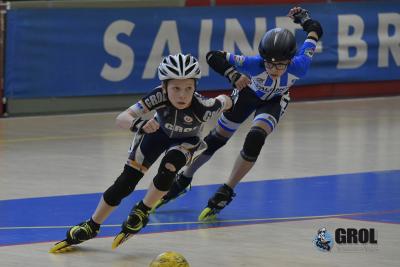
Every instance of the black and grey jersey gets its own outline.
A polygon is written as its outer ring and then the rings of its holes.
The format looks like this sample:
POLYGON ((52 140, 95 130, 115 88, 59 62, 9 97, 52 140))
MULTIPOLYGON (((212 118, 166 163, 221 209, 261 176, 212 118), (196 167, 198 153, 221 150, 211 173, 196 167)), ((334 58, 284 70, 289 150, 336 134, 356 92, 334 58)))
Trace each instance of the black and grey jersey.
POLYGON ((194 94, 190 107, 183 109, 177 109, 170 103, 166 94, 164 94, 161 87, 157 87, 151 92, 149 94, 142 98, 141 102, 150 110, 156 110, 156 119, 159 123, 163 131, 171 138, 184 138, 194 136, 198 136, 201 132, 203 123, 206 122, 215 115, 220 112, 223 107, 223 103, 219 100, 215 98, 207 98, 198 93, 194 94))

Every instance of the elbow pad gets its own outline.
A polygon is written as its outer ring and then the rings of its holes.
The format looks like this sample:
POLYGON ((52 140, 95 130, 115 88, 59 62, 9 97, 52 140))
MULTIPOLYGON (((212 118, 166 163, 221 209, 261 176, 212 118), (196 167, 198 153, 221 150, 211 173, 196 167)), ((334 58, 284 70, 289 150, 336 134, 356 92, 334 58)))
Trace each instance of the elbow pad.
POLYGON ((226 57, 227 57, 227 53, 222 51, 209 51, 206 56, 207 62, 212 69, 221 75, 222 75, 228 78, 229 81, 233 86, 240 77, 242 75, 238 72, 234 66, 230 65, 226 57))
POLYGON ((302 25, 305 32, 309 33, 313 31, 317 33, 318 37, 320 40, 323 35, 323 30, 321 24, 317 21, 312 19, 308 19, 310 20, 305 21, 303 25, 302 25))
POLYGON ((208 65, 215 71, 221 75, 228 77, 229 73, 233 70, 235 70, 234 66, 230 65, 227 59, 226 58, 226 52, 218 51, 211 51, 207 53, 206 57, 208 65))

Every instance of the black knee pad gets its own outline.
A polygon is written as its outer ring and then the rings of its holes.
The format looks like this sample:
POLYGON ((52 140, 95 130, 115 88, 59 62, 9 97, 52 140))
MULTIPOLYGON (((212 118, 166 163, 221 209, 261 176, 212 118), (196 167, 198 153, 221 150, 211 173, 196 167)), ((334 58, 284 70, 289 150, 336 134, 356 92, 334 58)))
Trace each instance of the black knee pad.
POLYGON ((154 185, 158 190, 163 191, 168 191, 170 188, 177 173, 186 163, 186 158, 184 154, 178 150, 174 149, 169 151, 168 151, 162 160, 159 167, 157 175, 154 177, 153 181, 154 185), (172 164, 175 168, 175 171, 171 171, 164 166, 168 163, 172 164))
POLYGON ((208 147, 207 148, 203 153, 203 154, 208 155, 212 155, 219 149, 226 144, 229 139, 229 138, 220 135, 215 129, 211 131, 210 132, 204 139, 204 140, 207 144, 208 147))
POLYGON ((144 174, 141 172, 127 165, 125 165, 122 173, 116 180, 113 185, 108 188, 103 194, 103 198, 106 203, 111 206, 116 206, 120 204, 121 200, 127 196, 132 193, 138 183, 144 174))
POLYGON ((260 127, 254 126, 253 126, 250 130, 246 137, 245 142, 241 151, 241 154, 242 158, 246 160, 251 162, 255 162, 256 161, 265 142, 267 135, 266 131, 260 127))

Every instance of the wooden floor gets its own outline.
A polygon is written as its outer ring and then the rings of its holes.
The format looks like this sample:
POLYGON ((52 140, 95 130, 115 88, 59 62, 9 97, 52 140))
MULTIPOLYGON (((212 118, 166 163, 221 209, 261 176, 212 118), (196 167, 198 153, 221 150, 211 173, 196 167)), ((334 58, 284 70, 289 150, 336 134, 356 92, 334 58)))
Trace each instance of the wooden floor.
MULTIPOLYGON (((122 169, 131 140, 131 134, 117 128, 113 123, 117 113, 108 113, 12 118, 0 119, 0 266, 114 266, 148 266, 150 260, 163 251, 174 250, 183 254, 192 266, 400 266, 400 246, 396 245, 400 236, 400 97, 381 98, 292 103, 277 129, 267 140, 256 165, 237 189, 238 194, 233 202, 220 214, 221 221, 210 225, 195 225, 195 219, 215 189, 214 185, 224 182, 243 143, 251 121, 246 121, 226 146, 215 154, 214 158, 196 174, 193 184, 193 191, 160 211, 160 215, 152 217, 147 232, 137 235, 115 251, 111 250, 112 237, 117 231, 128 210, 123 208, 113 214, 104 229, 105 235, 75 247, 72 251, 62 254, 48 254, 48 250, 54 242, 63 238, 67 227, 90 216, 98 197, 114 180, 122 169), (318 251, 312 242, 317 230, 324 226, 332 233, 338 228, 374 228, 377 234, 378 245, 335 245, 329 253, 318 251), (72 205, 79 196, 89 205, 72 205), (168 224, 181 225, 175 228, 168 224), (261 191, 254 188, 267 188, 261 191)), ((138 185, 137 190, 142 194, 157 171, 158 160, 138 185)), ((205 128, 205 134, 212 127, 211 123, 205 128)))

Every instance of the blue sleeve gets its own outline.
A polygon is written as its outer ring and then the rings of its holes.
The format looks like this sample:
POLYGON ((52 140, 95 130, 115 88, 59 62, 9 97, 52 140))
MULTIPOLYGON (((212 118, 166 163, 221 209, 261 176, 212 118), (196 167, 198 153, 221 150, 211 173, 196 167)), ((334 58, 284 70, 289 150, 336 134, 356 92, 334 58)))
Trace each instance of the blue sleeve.
POLYGON ((264 68, 263 67, 263 61, 261 57, 259 56, 252 56, 236 55, 229 53, 227 53, 227 59, 229 63, 230 64, 236 67, 237 70, 247 75, 253 76, 259 73, 260 71, 260 67, 264 68))
POLYGON ((300 78, 305 76, 305 75, 308 70, 312 60, 312 58, 314 54, 316 46, 316 42, 314 40, 310 39, 306 39, 299 51, 296 54, 288 68, 288 72, 295 75, 300 78))

